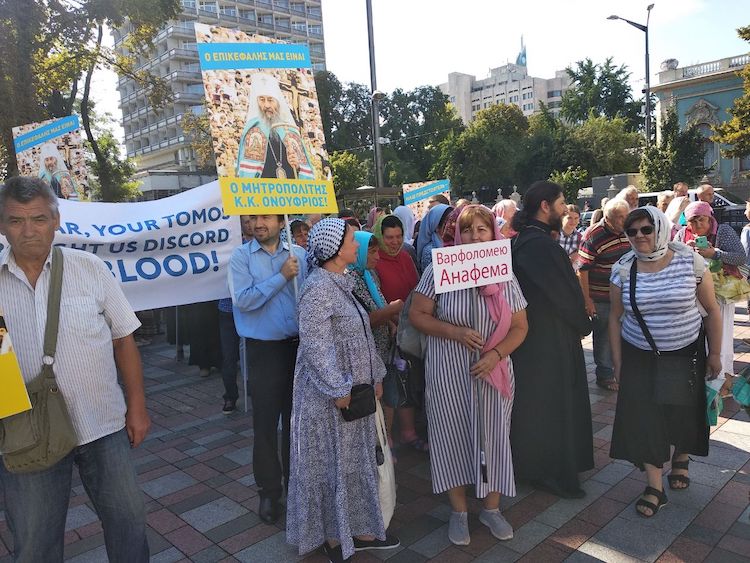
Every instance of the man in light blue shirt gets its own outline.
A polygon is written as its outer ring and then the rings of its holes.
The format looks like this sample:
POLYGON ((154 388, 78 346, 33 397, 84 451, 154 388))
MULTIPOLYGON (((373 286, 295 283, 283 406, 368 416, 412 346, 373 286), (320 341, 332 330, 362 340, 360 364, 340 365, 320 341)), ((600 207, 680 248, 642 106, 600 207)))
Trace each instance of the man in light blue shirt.
POLYGON ((238 248, 233 252, 230 263, 229 286, 234 308, 234 319, 238 334, 247 339, 248 383, 252 401, 254 432, 253 464, 255 480, 259 488, 260 499, 259 516, 265 523, 274 524, 280 516, 279 500, 289 477, 289 453, 293 379, 298 343, 297 307, 293 279, 301 286, 307 276, 306 253, 302 248, 280 240, 281 231, 284 227, 284 217, 279 215, 259 215, 254 230, 254 240, 238 248), (278 421, 282 418, 281 463, 279 462, 278 421))

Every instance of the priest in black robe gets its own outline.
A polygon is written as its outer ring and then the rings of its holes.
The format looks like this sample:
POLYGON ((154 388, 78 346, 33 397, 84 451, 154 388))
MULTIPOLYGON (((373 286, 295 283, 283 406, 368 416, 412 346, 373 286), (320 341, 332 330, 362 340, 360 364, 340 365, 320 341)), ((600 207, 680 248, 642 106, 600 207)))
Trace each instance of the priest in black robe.
POLYGON ((551 235, 552 230, 560 231, 562 218, 566 211, 564 197, 560 186, 550 182, 536 182, 525 195, 524 206, 514 217, 513 227, 519 233, 513 243, 513 268, 528 303, 527 311, 529 330, 525 341, 512 355, 516 384, 511 429, 511 440, 515 472, 518 479, 532 482, 536 487, 566 498, 580 498, 585 494, 580 485, 578 473, 594 468, 592 424, 586 369, 581 339, 592 331, 592 323, 585 310, 583 294, 566 253, 551 235))

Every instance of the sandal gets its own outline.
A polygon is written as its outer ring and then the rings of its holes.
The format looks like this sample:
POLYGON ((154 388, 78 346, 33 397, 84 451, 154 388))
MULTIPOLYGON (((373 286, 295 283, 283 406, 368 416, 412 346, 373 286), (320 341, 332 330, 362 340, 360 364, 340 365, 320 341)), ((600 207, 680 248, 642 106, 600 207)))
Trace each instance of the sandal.
POLYGON ((636 511, 639 516, 646 518, 652 518, 658 511, 669 502, 665 493, 647 485, 642 496, 651 495, 656 497, 658 501, 657 505, 642 498, 638 500, 635 505, 636 511), (647 514, 639 510, 638 507, 643 507, 651 510, 651 514, 647 514))
POLYGON ((429 451, 429 443, 426 441, 418 437, 417 437, 412 440, 405 442, 404 446, 405 445, 415 450, 416 451, 425 453, 429 451))
POLYGON ((614 377, 609 379, 603 380, 598 380, 597 378, 596 384, 598 387, 611 391, 619 391, 619 383, 614 377))
MULTIPOLYGON (((671 473, 666 476, 671 490, 684 490, 688 488, 691 480, 687 475, 675 475, 671 473), (685 486, 675 486, 678 482, 679 483, 685 486)), ((684 470, 688 470, 689 460, 677 461, 673 457, 671 464, 671 470, 674 471, 675 469, 684 470)))

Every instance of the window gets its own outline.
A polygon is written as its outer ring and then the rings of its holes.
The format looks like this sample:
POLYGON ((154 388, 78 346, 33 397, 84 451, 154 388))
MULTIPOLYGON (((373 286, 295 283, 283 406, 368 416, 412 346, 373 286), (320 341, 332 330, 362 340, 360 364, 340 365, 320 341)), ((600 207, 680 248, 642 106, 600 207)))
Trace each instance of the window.
POLYGON ((750 154, 740 158, 739 167, 741 172, 742 171, 750 171, 750 154))
POLYGON ((562 91, 560 90, 553 90, 547 92, 547 97, 550 98, 557 97, 561 97, 562 95, 562 91))
POLYGON ((705 139, 703 144, 704 156, 703 162, 704 168, 711 168, 715 166, 717 162, 717 147, 715 142, 710 139, 713 134, 712 130, 708 124, 700 124, 698 128, 705 139))
POLYGON ((199 7, 199 9, 210 12, 214 12, 215 13, 217 12, 217 8, 216 3, 212 2, 200 2, 199 7))

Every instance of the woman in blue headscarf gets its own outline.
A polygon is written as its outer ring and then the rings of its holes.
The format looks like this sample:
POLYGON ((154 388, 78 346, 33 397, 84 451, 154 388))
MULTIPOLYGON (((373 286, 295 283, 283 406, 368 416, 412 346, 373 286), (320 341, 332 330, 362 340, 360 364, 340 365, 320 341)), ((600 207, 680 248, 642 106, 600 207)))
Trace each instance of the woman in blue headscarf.
POLYGON ((438 204, 431 208, 422 220, 420 227, 416 245, 417 255, 419 257, 420 267, 423 272, 432 261, 431 249, 435 248, 439 248, 443 247, 441 234, 442 228, 448 216, 453 208, 444 204, 438 204))
POLYGON ((358 231, 354 233, 355 239, 359 244, 356 262, 350 265, 350 272, 354 279, 354 286, 353 293, 368 312, 377 352, 386 364, 390 361, 389 353, 392 343, 391 327, 395 327, 395 323, 404 304, 400 299, 388 304, 381 291, 379 282, 375 268, 379 258, 379 246, 378 241, 373 234, 365 231, 358 231))

